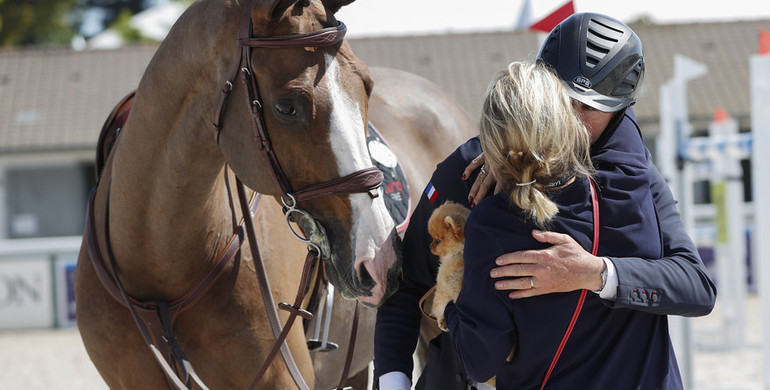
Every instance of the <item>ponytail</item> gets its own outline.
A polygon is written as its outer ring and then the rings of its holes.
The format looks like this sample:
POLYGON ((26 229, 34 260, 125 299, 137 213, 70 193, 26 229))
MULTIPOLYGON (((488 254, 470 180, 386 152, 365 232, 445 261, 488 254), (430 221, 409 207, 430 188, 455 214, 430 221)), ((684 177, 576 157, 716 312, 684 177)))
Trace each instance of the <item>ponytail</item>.
POLYGON ((590 136, 575 112, 569 95, 557 77, 544 66, 514 62, 505 70, 499 73, 489 86, 482 109, 480 129, 480 138, 487 165, 493 173, 512 203, 523 210, 526 216, 541 228, 545 228, 558 212, 558 207, 547 195, 553 183, 563 181, 578 174, 589 175, 592 169, 589 152, 590 136))

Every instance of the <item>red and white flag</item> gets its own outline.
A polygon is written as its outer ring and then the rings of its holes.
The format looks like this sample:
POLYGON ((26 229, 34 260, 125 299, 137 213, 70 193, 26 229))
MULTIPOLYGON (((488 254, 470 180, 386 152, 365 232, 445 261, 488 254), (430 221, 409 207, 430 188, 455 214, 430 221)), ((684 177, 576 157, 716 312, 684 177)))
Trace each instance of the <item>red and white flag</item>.
POLYGON ((548 33, 556 26, 566 18, 575 13, 574 4, 573 0, 570 0, 550 14, 541 20, 533 24, 529 28, 532 30, 548 33))

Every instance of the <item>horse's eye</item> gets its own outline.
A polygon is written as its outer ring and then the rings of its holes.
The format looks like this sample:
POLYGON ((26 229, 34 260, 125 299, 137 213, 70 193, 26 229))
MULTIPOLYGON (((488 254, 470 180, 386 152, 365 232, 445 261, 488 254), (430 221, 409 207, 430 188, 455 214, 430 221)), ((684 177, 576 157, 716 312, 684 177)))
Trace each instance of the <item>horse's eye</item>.
POLYGON ((280 114, 286 116, 295 116, 297 113, 295 106, 291 104, 287 103, 279 103, 275 104, 275 110, 280 114))

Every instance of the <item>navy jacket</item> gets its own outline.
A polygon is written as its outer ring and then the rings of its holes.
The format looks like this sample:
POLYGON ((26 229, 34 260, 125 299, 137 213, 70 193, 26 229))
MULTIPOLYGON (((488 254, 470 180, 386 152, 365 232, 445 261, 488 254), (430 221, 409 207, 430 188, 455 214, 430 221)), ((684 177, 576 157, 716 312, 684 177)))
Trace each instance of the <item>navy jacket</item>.
MULTIPOLYGON (((506 193, 502 193, 483 200, 473 211, 466 225, 465 270, 462 290, 456 304, 447 305, 446 315, 455 345, 470 377, 482 382, 497 374, 498 389, 516 389, 539 388, 575 308, 580 292, 552 294, 525 299, 513 300, 493 287, 494 281, 488 276, 498 256, 514 251, 547 247, 532 238, 531 230, 537 227, 515 206, 510 204, 506 193), (515 346, 513 362, 506 364, 505 359, 515 346)), ((666 317, 627 309, 612 310, 595 294, 589 294, 572 334, 549 380, 548 389, 588 388, 593 389, 680 389, 682 385, 668 332, 666 317)), ((593 159, 597 167, 596 177, 601 184, 599 194, 600 226, 599 255, 618 254, 654 259, 662 257, 662 245, 652 196, 644 146, 633 128, 621 126, 610 136, 599 140, 593 159)), ((587 179, 580 179, 564 189, 548 193, 560 209, 549 230, 568 234, 589 251, 593 235, 592 208, 587 179)), ((640 296, 647 295, 651 304, 656 305, 664 294, 662 290, 638 291, 640 296)))
MULTIPOLYGON (((449 200, 468 206, 467 196, 475 175, 465 182, 460 179, 463 170, 481 151, 478 139, 473 138, 461 146, 436 168, 429 184, 435 191, 432 201, 424 193, 412 217, 403 241, 403 278, 400 289, 378 309, 375 337, 375 377, 393 371, 401 371, 410 377, 413 367, 411 357, 417 343, 421 314, 417 304, 419 299, 434 283, 439 260, 429 251, 430 237, 427 231, 427 221, 435 207, 449 200)), ((714 306, 716 290, 692 242, 686 233, 669 188, 649 159, 649 153, 645 154, 651 177, 650 185, 660 224, 664 257, 655 261, 649 261, 641 257, 610 257, 616 266, 619 278, 618 299, 610 305, 615 309, 628 308, 648 313, 698 316, 708 314, 714 306), (633 290, 653 288, 665 292, 665 299, 659 299, 654 305, 649 300, 643 301, 636 297, 633 290), (668 277, 661 281, 659 269, 664 269, 668 277)), ((453 376, 451 367, 440 367, 441 377, 453 378, 461 388, 465 373, 459 368, 453 376)), ((638 131, 630 109, 617 128, 625 127, 638 131)), ((445 349, 454 349, 446 333, 433 341, 445 349)), ((612 134, 607 131, 594 145, 600 144, 612 134)), ((592 151, 595 155, 602 150, 593 147, 592 151)), ((427 385, 429 389, 441 387, 427 385)))

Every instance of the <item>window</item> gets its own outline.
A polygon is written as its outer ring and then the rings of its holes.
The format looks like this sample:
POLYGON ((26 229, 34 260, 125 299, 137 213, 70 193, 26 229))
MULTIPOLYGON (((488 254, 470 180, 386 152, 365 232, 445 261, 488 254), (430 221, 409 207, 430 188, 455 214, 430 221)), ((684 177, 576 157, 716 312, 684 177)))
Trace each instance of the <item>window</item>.
POLYGON ((81 235, 83 230, 87 198, 95 182, 93 163, 85 163, 61 166, 43 167, 23 167, 9 168, 6 172, 5 190, 6 194, 6 230, 8 238, 71 236, 81 235))

